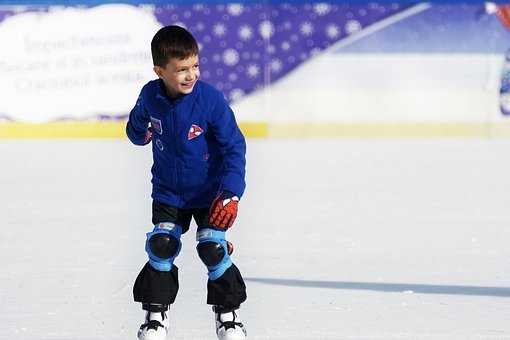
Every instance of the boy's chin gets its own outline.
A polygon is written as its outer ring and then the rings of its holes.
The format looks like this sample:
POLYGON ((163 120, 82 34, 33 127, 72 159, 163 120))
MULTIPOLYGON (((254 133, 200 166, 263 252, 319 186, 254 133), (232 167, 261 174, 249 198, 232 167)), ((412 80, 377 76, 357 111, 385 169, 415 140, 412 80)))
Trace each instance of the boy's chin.
POLYGON ((190 87, 184 87, 186 88, 181 87, 179 90, 180 93, 183 94, 189 94, 193 91, 194 87, 194 86, 190 87))
POLYGON ((181 90, 181 94, 189 94, 193 91, 193 87, 188 89, 183 89, 181 90))

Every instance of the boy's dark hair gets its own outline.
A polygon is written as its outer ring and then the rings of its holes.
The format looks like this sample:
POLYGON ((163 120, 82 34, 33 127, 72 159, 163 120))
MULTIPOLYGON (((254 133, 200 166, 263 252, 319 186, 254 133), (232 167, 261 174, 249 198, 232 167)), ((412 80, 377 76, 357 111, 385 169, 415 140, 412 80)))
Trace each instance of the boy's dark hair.
POLYGON ((156 66, 165 67, 170 59, 170 58, 185 59, 193 56, 198 55, 198 45, 192 34, 185 29, 179 26, 172 25, 170 26, 165 26, 158 31, 153 38, 151 44, 151 48, 153 63, 156 66))

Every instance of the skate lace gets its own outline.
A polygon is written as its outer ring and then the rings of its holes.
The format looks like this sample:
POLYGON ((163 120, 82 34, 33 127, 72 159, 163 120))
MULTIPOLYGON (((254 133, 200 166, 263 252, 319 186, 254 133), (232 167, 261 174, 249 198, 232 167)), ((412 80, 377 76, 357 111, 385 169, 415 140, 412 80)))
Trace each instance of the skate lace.
POLYGON ((155 320, 151 320, 147 322, 141 325, 143 326, 139 327, 142 329, 146 328, 147 330, 152 329, 157 331, 157 328, 160 327, 164 328, 164 327, 159 321, 155 320))
POLYGON ((244 329, 244 327, 242 323, 241 322, 237 322, 235 321, 237 316, 235 312, 233 312, 233 320, 231 321, 221 321, 219 314, 218 315, 218 320, 220 324, 220 325, 218 328, 218 329, 225 328, 225 330, 227 330, 231 328, 235 329, 237 325, 239 328, 244 329))
POLYGON ((220 325, 219 329, 222 329, 220 328, 224 327, 226 331, 227 330, 230 328, 234 328, 235 330, 236 326, 243 328, 244 327, 242 323, 233 321, 226 321, 224 322, 220 321, 220 325))

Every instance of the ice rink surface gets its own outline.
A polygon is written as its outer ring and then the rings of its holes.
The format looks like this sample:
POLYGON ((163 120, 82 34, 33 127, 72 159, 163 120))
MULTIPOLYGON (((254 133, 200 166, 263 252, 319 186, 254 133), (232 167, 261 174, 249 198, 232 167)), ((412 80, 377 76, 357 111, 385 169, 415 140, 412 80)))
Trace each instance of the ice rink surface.
MULTIPOLYGON (((356 339, 510 339, 510 140, 248 140, 247 191, 241 202, 239 219, 229 235, 236 248, 233 258, 245 277, 249 298, 240 311, 250 339, 329 340, 356 339)), ((144 251, 145 233, 150 230, 150 151, 122 141, 1 141, 0 212, 0 308, 1 340, 134 340, 143 315, 139 305, 132 302, 132 282, 147 259, 144 251)), ((180 293, 171 311, 171 340, 214 339, 213 314, 205 304, 206 270, 195 253, 194 226, 183 238, 183 250, 176 263, 180 271, 180 293)))

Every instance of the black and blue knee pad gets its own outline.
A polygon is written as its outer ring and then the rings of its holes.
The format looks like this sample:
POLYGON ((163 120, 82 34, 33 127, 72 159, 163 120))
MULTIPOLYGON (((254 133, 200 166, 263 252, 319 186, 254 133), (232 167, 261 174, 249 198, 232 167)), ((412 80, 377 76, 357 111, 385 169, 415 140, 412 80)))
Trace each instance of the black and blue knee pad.
POLYGON ((225 239, 225 232, 213 229, 205 228, 197 231, 197 241, 199 242, 197 246, 197 251, 201 260, 206 266, 208 270, 208 275, 210 280, 215 280, 222 276, 228 268, 230 268, 232 264, 228 251, 227 241, 225 239))
POLYGON ((182 232, 182 227, 173 223, 160 223, 155 226, 152 232, 146 234, 147 238, 145 248, 146 252, 148 253, 150 266, 159 271, 169 271, 172 269, 173 263, 180 251, 182 245, 180 239, 182 232))

